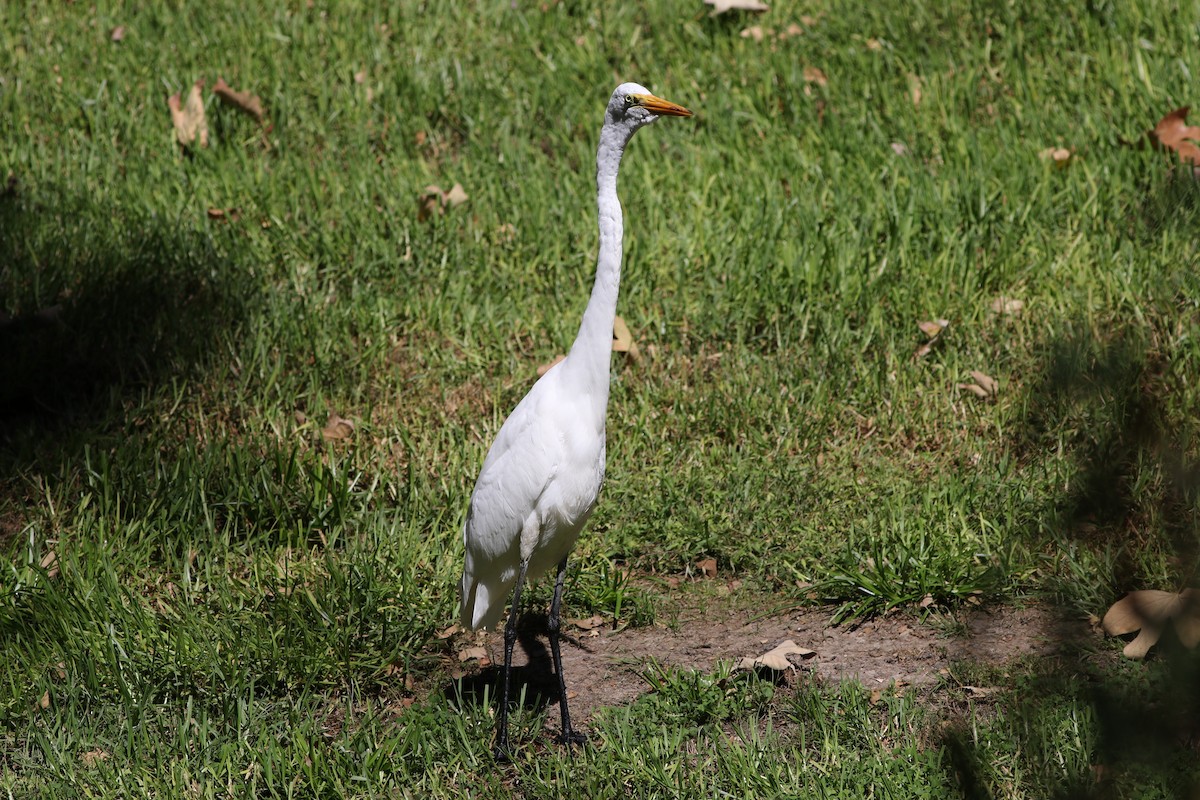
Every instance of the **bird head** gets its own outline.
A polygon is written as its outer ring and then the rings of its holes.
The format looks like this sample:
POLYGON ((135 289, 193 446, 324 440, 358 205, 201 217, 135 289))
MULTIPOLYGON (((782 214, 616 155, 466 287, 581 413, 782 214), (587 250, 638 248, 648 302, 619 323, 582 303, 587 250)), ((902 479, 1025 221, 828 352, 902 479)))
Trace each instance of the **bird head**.
POLYGON ((612 122, 629 127, 633 130, 653 122, 661 116, 692 116, 692 112, 684 107, 655 96, 644 87, 635 83, 624 83, 616 88, 609 102, 607 111, 608 117, 612 122))

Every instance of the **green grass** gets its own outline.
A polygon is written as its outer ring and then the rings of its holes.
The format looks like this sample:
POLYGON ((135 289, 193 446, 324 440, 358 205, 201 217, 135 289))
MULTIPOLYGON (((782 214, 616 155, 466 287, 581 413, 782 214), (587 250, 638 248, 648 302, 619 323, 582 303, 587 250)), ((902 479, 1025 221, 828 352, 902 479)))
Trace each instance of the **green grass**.
POLYGON ((19 797, 557 796, 567 780, 584 796, 865 796, 1078 796, 1103 764, 1118 796, 1184 796, 1198 780, 1181 733, 1148 755, 1111 746, 1113 694, 1124 714, 1176 704, 1173 661, 1041 676, 1022 702, 952 716, 905 693, 875 706, 854 686, 725 693, 722 674, 662 674, 652 695, 598 717, 591 749, 573 759, 546 744, 539 713, 519 715, 521 756, 508 771, 491 764, 487 707, 446 699, 449 672, 438 634, 455 616, 461 514, 488 442, 542 364, 567 348, 587 298, 595 251, 593 161, 602 104, 618 80, 637 80, 698 113, 640 133, 622 171, 627 258, 620 307, 647 357, 635 365, 614 359, 607 485, 571 576, 568 611, 647 625, 659 602, 643 581, 682 573, 710 555, 775 607, 819 596, 846 618, 934 601, 1052 599, 1069 615, 1098 614, 1129 588, 1178 588, 1196 582, 1200 432, 1200 189, 1159 152, 1123 146, 1194 95, 1200 68, 1200 9, 1194 4, 828 3, 777 2, 762 18, 709 17, 699 3, 286 4, 7 3, 0 11, 0 181, 0 331, 0 791, 19 797), (267 131, 205 94, 212 146, 183 155, 173 141, 166 95, 218 76, 264 99, 267 131), (470 201, 426 223, 416 218, 422 187, 462 182, 470 201), (994 403, 956 389, 974 369, 1000 380, 994 403), (803 35, 757 42, 738 33, 752 23, 778 31, 811 15, 803 35), (331 412, 355 420, 353 438, 325 444, 319 431, 331 412), (952 322, 926 357, 918 320, 952 322), (1076 151, 1062 170, 1037 155, 1059 143, 1076 151), (997 297, 1021 299, 1021 314, 994 313, 997 297), (807 65, 823 70, 827 85, 805 82, 807 65), (670 712, 700 698, 716 710, 670 712))

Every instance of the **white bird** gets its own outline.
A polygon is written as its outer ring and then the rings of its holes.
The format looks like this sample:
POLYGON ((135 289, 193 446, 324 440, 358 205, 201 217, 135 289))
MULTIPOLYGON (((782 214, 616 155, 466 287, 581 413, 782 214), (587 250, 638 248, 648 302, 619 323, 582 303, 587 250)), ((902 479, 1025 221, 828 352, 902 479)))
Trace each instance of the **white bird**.
POLYGON ((623 216, 617 193, 617 174, 624 149, 637 130, 663 116, 692 116, 690 110, 657 97, 636 83, 618 85, 607 105, 597 155, 597 200, 599 224, 599 250, 594 285, 575 340, 567 356, 539 379, 504 422, 487 455, 472 494, 463 532, 465 560, 461 586, 461 624, 468 629, 490 628, 498 622, 510 592, 513 599, 506 629, 502 692, 494 752, 498 759, 508 758, 507 717, 511 664, 522 586, 557 566, 557 576, 548 621, 548 635, 560 690, 561 740, 570 745, 585 740, 571 728, 559 646, 560 609, 567 559, 596 504, 605 469, 605 420, 609 391, 611 350, 622 258, 623 216))

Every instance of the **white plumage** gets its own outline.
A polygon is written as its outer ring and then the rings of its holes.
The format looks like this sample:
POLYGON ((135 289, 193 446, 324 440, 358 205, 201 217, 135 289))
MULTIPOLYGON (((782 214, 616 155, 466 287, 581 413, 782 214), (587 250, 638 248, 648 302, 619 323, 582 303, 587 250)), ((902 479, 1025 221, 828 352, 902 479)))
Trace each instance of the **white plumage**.
POLYGON ((522 580, 534 580, 555 566, 558 573, 549 626, 550 641, 561 691, 562 735, 569 742, 577 739, 570 727, 558 645, 559 610, 567 557, 595 507, 605 470, 605 421, 608 398, 612 333, 619 288, 622 252, 622 213, 616 190, 618 169, 625 146, 638 129, 664 115, 691 116, 687 109, 656 97, 639 84, 625 83, 616 88, 607 106, 597 154, 597 198, 600 240, 595 282, 578 333, 566 358, 541 377, 508 417, 488 452, 471 498, 464 529, 465 561, 461 585, 461 623, 469 629, 490 628, 498 622, 511 593, 513 605, 507 628, 503 694, 497 730, 497 756, 507 756, 506 722, 511 655, 522 580))

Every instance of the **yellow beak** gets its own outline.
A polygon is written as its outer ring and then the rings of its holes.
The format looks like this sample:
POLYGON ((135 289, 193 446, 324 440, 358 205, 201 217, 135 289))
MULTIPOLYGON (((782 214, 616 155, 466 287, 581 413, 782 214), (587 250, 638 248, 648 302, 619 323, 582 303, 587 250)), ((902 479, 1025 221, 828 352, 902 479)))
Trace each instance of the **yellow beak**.
POLYGON ((657 115, 690 117, 694 114, 689 109, 650 94, 633 94, 632 97, 636 105, 640 106, 657 115))

